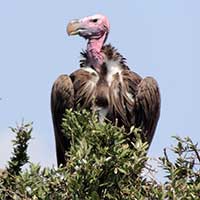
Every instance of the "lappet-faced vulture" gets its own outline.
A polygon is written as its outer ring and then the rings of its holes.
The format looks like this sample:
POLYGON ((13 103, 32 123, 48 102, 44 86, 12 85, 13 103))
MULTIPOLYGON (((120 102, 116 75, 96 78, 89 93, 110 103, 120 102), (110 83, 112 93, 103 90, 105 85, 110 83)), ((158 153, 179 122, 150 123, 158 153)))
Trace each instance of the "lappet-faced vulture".
POLYGON ((136 73, 130 70, 126 63, 126 60, 113 46, 104 44, 108 35, 110 27, 109 22, 106 16, 98 14, 77 20, 72 20, 67 27, 67 33, 70 35, 79 35, 87 40, 87 49, 81 53, 82 57, 80 61, 80 68, 70 75, 60 75, 55 82, 52 89, 51 100, 51 107, 56 143, 57 159, 58 165, 66 163, 65 156, 65 151, 69 149, 70 141, 65 138, 63 134, 61 125, 64 112, 68 108, 77 109, 77 107, 89 109, 94 109, 98 113, 99 121, 102 122, 107 119, 114 124, 117 121, 118 126, 124 126, 126 130, 129 130, 131 126, 140 127, 142 130, 142 137, 150 144, 152 140, 160 114, 160 95, 158 85, 155 79, 151 77, 142 78, 136 73))

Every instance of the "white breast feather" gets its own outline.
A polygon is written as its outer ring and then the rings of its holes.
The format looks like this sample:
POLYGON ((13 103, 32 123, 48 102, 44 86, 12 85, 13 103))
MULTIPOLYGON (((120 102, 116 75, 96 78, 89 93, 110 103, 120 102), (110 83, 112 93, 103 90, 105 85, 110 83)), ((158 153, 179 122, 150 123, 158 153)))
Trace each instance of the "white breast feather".
POLYGON ((126 94, 129 99, 133 102, 134 102, 134 99, 132 94, 128 92, 126 94))
POLYGON ((121 73, 122 69, 120 64, 119 61, 108 60, 106 63, 107 67, 107 76, 106 78, 109 86, 110 86, 113 80, 113 75, 115 75, 115 74, 119 73, 120 79, 120 81, 122 81, 121 78, 121 73))
POLYGON ((88 84, 92 84, 92 87, 95 87, 99 79, 99 75, 98 74, 95 70, 90 67, 85 67, 81 68, 81 69, 90 73, 91 74, 96 74, 94 75, 93 76, 92 78, 89 82, 88 80, 88 84))
POLYGON ((86 71, 90 73, 94 73, 98 76, 97 72, 93 69, 90 67, 82 67, 81 69, 86 71))

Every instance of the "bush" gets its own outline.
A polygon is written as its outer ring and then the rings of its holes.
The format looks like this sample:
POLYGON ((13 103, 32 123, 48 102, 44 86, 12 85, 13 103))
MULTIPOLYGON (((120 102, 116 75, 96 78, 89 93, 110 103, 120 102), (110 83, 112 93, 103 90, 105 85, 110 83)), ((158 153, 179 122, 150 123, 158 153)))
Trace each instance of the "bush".
POLYGON ((32 129, 31 124, 22 124, 22 126, 11 130, 16 134, 12 159, 8 162, 8 168, 0 172, 0 199, 29 199, 33 200, 46 199, 67 199, 84 199, 98 199, 150 199, 154 200, 159 199, 199 199, 200 195, 200 151, 197 145, 192 142, 190 138, 183 138, 175 137, 177 143, 171 151, 176 155, 176 159, 173 163, 168 157, 168 153, 164 149, 164 155, 159 159, 161 167, 166 171, 166 181, 162 184, 155 179, 150 178, 142 172, 145 170, 152 170, 146 163, 149 159, 146 155, 148 144, 143 142, 140 137, 141 131, 136 128, 132 128, 130 133, 126 133, 123 128, 119 128, 110 124, 99 124, 95 115, 85 111, 79 112, 74 112, 67 110, 63 120, 63 129, 66 135, 71 141, 70 151, 65 153, 68 160, 66 166, 47 168, 42 168, 37 164, 30 163, 29 168, 21 171, 21 167, 28 162, 28 157, 26 152, 32 129), (134 134, 135 141, 129 141, 129 134, 134 134))

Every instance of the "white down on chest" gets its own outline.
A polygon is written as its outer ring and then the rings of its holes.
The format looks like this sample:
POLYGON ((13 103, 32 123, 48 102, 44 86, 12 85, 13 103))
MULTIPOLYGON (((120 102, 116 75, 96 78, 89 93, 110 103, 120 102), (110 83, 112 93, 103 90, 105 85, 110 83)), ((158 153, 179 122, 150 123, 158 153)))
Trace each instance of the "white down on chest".
MULTIPOLYGON (((108 60, 106 63, 107 67, 107 75, 106 79, 110 88, 111 85, 113 80, 113 76, 118 73, 119 75, 119 80, 123 85, 123 81, 121 73, 123 70, 121 65, 119 61, 108 60)), ((129 99, 133 102, 134 100, 133 95, 127 91, 126 90, 126 94, 129 99)), ((120 92, 118 90, 116 90, 118 91, 112 91, 116 93, 120 92)))
POLYGON ((107 70, 107 75, 106 79, 109 86, 110 86, 113 80, 113 75, 117 74, 118 73, 120 78, 120 82, 122 82, 121 71, 122 73, 122 68, 119 62, 120 61, 115 61, 109 60, 106 62, 107 70))

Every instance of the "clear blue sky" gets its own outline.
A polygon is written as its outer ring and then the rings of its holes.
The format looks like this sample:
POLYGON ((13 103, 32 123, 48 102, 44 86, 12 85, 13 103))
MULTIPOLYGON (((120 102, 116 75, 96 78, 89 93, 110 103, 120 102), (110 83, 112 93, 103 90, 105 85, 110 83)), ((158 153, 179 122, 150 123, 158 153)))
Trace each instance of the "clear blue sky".
POLYGON ((149 152, 149 156, 156 157, 162 155, 162 148, 172 145, 172 135, 189 136, 196 142, 200 142, 199 133, 200 115, 200 76, 200 0, 174 0, 162 1, 154 0, 100 1, 89 0, 79 1, 75 0, 71 1, 62 0, 58 1, 37 0, 31 1, 19 0, 17 1, 0 1, 0 124, 0 167, 4 166, 10 155, 11 146, 10 142, 12 135, 8 128, 23 120, 34 123, 33 139, 31 142, 29 151, 33 162, 39 162, 44 166, 50 166, 56 164, 54 138, 50 110, 50 94, 52 85, 57 76, 63 73, 69 74, 79 67, 79 52, 85 48, 86 42, 80 37, 68 37, 65 31, 67 22, 71 19, 78 18, 97 13, 102 13, 108 16, 111 26, 110 34, 107 41, 113 44, 126 58, 131 69, 143 76, 152 76, 156 78, 160 87, 162 100, 161 115, 155 136, 149 152))

